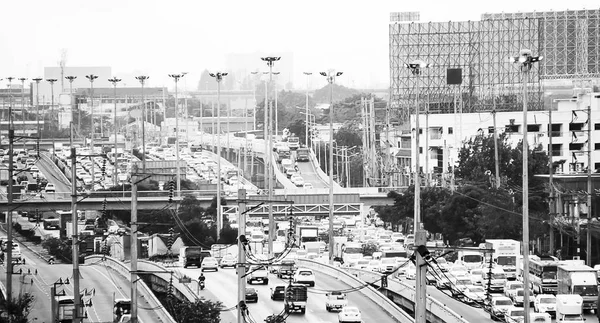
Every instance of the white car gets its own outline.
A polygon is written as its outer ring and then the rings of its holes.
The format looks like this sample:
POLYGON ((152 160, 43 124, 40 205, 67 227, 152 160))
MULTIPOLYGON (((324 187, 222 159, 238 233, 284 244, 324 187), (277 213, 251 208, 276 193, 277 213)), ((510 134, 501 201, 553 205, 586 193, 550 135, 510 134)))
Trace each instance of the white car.
POLYGON ((298 269, 294 275, 293 280, 296 283, 307 284, 312 287, 316 286, 315 285, 315 277, 314 273, 311 269, 301 268, 299 269, 298 269))
POLYGON ((555 315, 556 311, 556 298, 554 295, 550 294, 540 294, 535 297, 534 304, 534 308, 535 312, 550 313, 548 314, 555 315))
POLYGON ((45 192, 47 193, 52 192, 56 192, 56 188, 54 184, 52 183, 48 183, 45 188, 45 192))
POLYGON ((472 269, 470 272, 470 277, 473 285, 482 285, 482 281, 483 277, 482 275, 484 271, 483 269, 472 269))
POLYGON ((305 182, 303 186, 304 189, 312 189, 314 188, 312 183, 307 183, 305 182))
POLYGON ((233 267, 234 269, 237 263, 237 260, 235 256, 229 254, 227 255, 226 255, 221 259, 220 266, 222 268, 229 267, 233 267))
POLYGON ((362 322, 362 319, 360 310, 356 307, 349 306, 345 306, 340 312, 338 315, 338 322, 343 323, 348 323, 353 322, 358 323, 362 322))
POLYGON ((368 266, 370 261, 365 259, 360 259, 362 260, 358 260, 355 264, 354 267, 358 269, 367 270, 368 266))
POLYGON ((299 175, 297 174, 293 174, 291 177, 291 179, 292 183, 296 185, 296 186, 303 187, 304 183, 305 183, 303 178, 299 175))
POLYGON ((379 271, 380 263, 380 261, 378 260, 370 260, 368 265, 367 266, 366 270, 370 271, 377 272, 379 271))
POLYGON ((213 257, 206 257, 202 260, 201 267, 201 271, 203 272, 207 270, 211 270, 218 271, 218 269, 219 265, 217 259, 213 257))
POLYGON ((468 286, 467 286, 462 290, 467 299, 465 301, 468 303, 479 303, 483 302, 486 298, 486 293, 485 289, 481 286, 478 286, 470 285, 468 286))

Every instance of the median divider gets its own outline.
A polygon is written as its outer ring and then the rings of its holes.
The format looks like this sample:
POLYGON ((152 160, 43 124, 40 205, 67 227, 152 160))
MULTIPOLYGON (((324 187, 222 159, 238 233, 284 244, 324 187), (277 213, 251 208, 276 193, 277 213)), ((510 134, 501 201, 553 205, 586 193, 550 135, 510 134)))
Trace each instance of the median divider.
MULTIPOLYGON (((170 314, 157 298, 152 291, 143 280, 138 280, 138 290, 139 296, 143 297, 148 304, 146 307, 154 309, 152 313, 158 322, 171 323, 177 323, 170 314)), ((131 278, 130 272, 130 268, 123 263, 109 256, 96 255, 92 255, 85 258, 86 263, 102 263, 107 267, 113 270, 128 280, 131 278)))
MULTIPOLYGON (((469 323, 463 317, 439 301, 427 295, 426 304, 428 322, 464 323, 469 323)), ((409 307, 410 306, 414 308, 414 302, 416 294, 414 287, 403 282, 393 279, 388 279, 387 291, 391 294, 392 298, 409 307)), ((374 282, 380 282, 382 274, 355 268, 344 268, 345 271, 363 281, 374 282)))
MULTIPOLYGON (((389 315, 397 322, 414 323, 414 318, 412 317, 391 300, 371 286, 367 286, 359 291, 376 303, 389 315)), ((358 287, 365 286, 366 282, 349 273, 327 264, 305 259, 298 259, 297 263, 299 267, 305 267, 335 278, 344 282, 352 287, 358 287)))

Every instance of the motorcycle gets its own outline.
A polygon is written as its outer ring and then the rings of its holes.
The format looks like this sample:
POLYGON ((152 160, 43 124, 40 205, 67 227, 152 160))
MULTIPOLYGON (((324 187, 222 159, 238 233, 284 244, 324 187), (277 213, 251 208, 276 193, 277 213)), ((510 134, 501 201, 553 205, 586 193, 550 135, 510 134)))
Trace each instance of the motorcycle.
POLYGON ((205 282, 203 281, 201 281, 199 282, 200 290, 203 290, 205 287, 205 282))

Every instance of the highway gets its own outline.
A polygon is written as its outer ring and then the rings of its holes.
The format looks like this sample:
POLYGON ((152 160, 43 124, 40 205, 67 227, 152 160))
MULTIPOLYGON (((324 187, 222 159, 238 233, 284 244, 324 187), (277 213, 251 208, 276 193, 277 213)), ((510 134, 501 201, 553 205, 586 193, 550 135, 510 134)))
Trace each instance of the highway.
MULTIPOLYGON (((327 312, 325 308, 325 290, 340 290, 350 287, 346 283, 316 272, 316 287, 310 287, 306 315, 292 313, 285 321, 289 323, 306 322, 337 322, 337 313, 327 312)), ((207 299, 218 300, 222 302, 225 308, 233 307, 236 303, 237 293, 237 280, 236 269, 227 268, 214 272, 205 272, 206 280, 206 288, 198 293, 207 299)), ((249 311, 256 322, 263 322, 268 315, 283 312, 283 302, 270 300, 270 288, 279 285, 286 285, 288 281, 281 280, 273 274, 269 274, 269 285, 246 285, 257 289, 259 302, 248 304, 249 311)), ((375 303, 357 291, 348 294, 349 306, 356 306, 361 310, 363 322, 394 322, 391 318, 375 303)), ((180 272, 197 280, 201 269, 193 268, 176 268, 180 272)), ((222 323, 235 323, 236 312, 222 312, 222 323)))

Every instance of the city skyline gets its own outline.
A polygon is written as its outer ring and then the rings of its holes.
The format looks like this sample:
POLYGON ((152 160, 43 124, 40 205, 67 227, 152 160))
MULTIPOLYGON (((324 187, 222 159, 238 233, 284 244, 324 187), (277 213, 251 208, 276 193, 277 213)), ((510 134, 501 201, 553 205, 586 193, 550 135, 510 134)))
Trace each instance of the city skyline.
MULTIPOLYGON (((438 1, 399 5, 392 1, 379 1, 375 6, 365 7, 338 1, 319 2, 310 0, 299 5, 282 4, 275 1, 212 3, 208 5, 191 1, 175 1, 166 6, 159 2, 137 0, 84 3, 73 0, 62 0, 59 4, 42 1, 31 3, 10 2, 5 5, 6 12, 27 12, 29 18, 24 23, 21 15, 6 15, 6 25, 15 27, 1 30, 0 35, 4 40, 0 54, 0 79, 10 76, 31 78, 42 76, 44 67, 58 66, 63 48, 67 53, 66 67, 111 66, 113 74, 125 77, 144 74, 150 75, 149 86, 173 86, 167 74, 184 71, 189 72, 184 88, 190 90, 196 87, 203 70, 227 70, 227 55, 238 54, 289 52, 293 54, 294 87, 300 89, 307 85, 303 71, 317 72, 331 68, 345 72, 338 82, 346 86, 361 88, 380 88, 389 86, 389 17, 391 12, 418 11, 422 22, 480 20, 482 14, 494 12, 517 12, 596 8, 598 4, 588 0, 572 1, 568 7, 557 1, 548 1, 543 4, 527 3, 512 0, 499 3, 486 3, 478 7, 438 1)), ((310 85, 317 89, 327 83, 314 75, 310 85)), ((130 80, 126 84, 131 86, 135 83, 130 80)))

